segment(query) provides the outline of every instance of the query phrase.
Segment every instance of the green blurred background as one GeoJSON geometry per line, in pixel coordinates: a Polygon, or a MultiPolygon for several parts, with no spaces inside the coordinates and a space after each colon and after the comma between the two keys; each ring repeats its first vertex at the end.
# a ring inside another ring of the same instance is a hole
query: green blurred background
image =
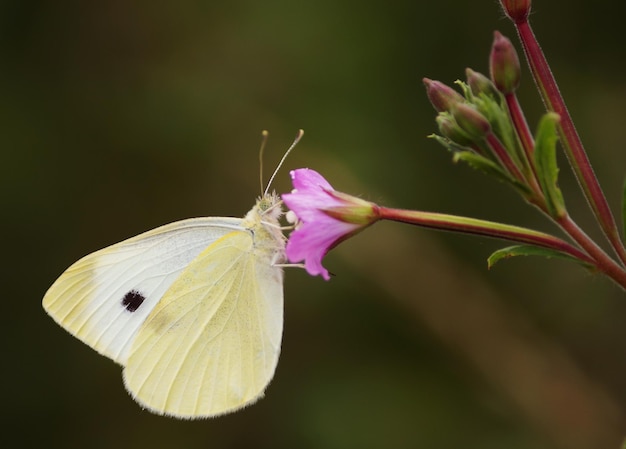
{"type": "MultiPolygon", "coordinates": [[[[271,131],[264,166],[266,177],[300,128],[307,133],[274,183],[277,191],[290,191],[288,169],[310,166],[324,174],[336,188],[391,206],[463,214],[552,231],[556,230],[500,183],[450,161],[450,154],[425,137],[436,128],[420,79],[425,76],[451,83],[469,67],[485,73],[494,28],[514,39],[516,35],[495,1],[304,1],[58,2],[41,0],[0,2],[0,117],[4,304],[2,392],[2,440],[13,447],[92,448],[544,448],[584,449],[618,447],[626,432],[626,297],[617,287],[566,262],[531,259],[509,260],[488,272],[485,258],[502,243],[384,222],[333,250],[324,263],[336,275],[329,283],[292,268],[286,274],[284,345],[276,376],[262,401],[240,412],[212,420],[181,422],[143,412],[123,390],[119,367],[71,337],[46,316],[40,304],[46,289],[69,264],[87,253],[156,226],[187,217],[213,215],[243,216],[258,194],[258,151],[261,129],[271,131]]],[[[535,1],[532,24],[551,62],[610,203],[618,210],[626,157],[624,147],[626,48],[622,31],[626,5],[618,0],[535,1]]],[[[562,158],[562,184],[571,214],[595,236],[597,232],[562,158]]],[[[533,129],[542,109],[527,71],[519,95],[533,129]]]]}

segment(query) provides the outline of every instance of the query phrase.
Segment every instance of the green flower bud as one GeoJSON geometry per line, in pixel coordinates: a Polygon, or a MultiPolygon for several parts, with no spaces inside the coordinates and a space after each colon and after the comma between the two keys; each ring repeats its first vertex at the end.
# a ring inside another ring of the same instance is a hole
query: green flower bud
{"type": "Polygon", "coordinates": [[[500,97],[500,93],[490,79],[484,75],[469,68],[466,68],[466,75],[467,83],[470,87],[472,93],[477,96],[483,93],[489,96],[494,99],[498,100],[500,97]]]}
{"type": "Polygon", "coordinates": [[[436,118],[436,119],[441,135],[461,146],[470,146],[474,143],[467,133],[461,129],[452,116],[448,113],[440,113],[436,118]]]}
{"type": "Polygon", "coordinates": [[[459,103],[453,109],[452,114],[459,127],[468,134],[470,138],[480,140],[485,138],[491,131],[491,126],[488,120],[474,107],[472,105],[459,103]]]}

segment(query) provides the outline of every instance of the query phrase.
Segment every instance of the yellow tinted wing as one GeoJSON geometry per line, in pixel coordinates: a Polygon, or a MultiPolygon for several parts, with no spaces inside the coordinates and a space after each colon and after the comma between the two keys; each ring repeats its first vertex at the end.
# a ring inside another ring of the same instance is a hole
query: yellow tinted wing
{"type": "Polygon", "coordinates": [[[283,312],[282,269],[272,266],[272,254],[261,248],[265,242],[255,242],[251,230],[241,230],[232,232],[217,240],[196,257],[169,288],[142,325],[131,348],[124,372],[125,384],[136,400],[154,412],[188,418],[214,416],[238,409],[257,400],[273,376],[279,355],[282,334],[283,312]]]}

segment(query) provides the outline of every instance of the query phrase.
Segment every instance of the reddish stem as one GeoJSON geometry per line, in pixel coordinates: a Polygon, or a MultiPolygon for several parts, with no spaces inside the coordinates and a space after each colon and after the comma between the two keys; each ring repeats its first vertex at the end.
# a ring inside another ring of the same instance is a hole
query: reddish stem
{"type": "Polygon", "coordinates": [[[554,236],[520,227],[471,218],[439,213],[390,208],[378,206],[378,218],[416,225],[423,227],[502,239],[551,249],[565,253],[583,262],[595,265],[594,260],[574,246],[554,236]]]}
{"type": "Polygon", "coordinates": [[[558,251],[569,255],[585,263],[592,265],[605,274],[617,284],[626,290],[626,272],[587,236],[567,215],[558,222],[581,246],[586,252],[582,251],[568,242],[548,234],[520,227],[476,219],[445,214],[389,208],[378,206],[377,211],[377,218],[411,224],[423,227],[502,239],[525,244],[529,244],[558,251]]]}
{"type": "Polygon", "coordinates": [[[525,184],[525,178],[509,154],[507,150],[500,140],[498,139],[496,135],[491,132],[485,136],[486,141],[499,161],[516,180],[524,184],[525,184]]]}
{"type": "Polygon", "coordinates": [[[559,128],[562,143],[566,153],[580,185],[587,199],[607,238],[624,264],[626,264],[626,250],[621,242],[615,220],[592,168],[579,136],[576,130],[546,59],[527,20],[514,22],[516,27],[534,78],[547,109],[556,112],[561,117],[559,128]]]}
{"type": "MultiPolygon", "coordinates": [[[[539,198],[543,198],[539,184],[534,159],[534,148],[535,142],[525,117],[515,93],[512,92],[505,95],[505,98],[510,116],[517,134],[521,142],[530,172],[527,174],[530,186],[539,198]]],[[[545,206],[541,209],[545,211],[545,206]]]]}
{"type": "Polygon", "coordinates": [[[613,279],[626,290],[626,271],[592,240],[571,218],[568,214],[558,219],[558,223],[595,261],[594,265],[596,266],[603,272],[613,279]]]}
{"type": "Polygon", "coordinates": [[[516,95],[513,93],[505,94],[505,98],[512,121],[522,144],[525,153],[532,167],[533,165],[534,139],[528,125],[516,95]]]}

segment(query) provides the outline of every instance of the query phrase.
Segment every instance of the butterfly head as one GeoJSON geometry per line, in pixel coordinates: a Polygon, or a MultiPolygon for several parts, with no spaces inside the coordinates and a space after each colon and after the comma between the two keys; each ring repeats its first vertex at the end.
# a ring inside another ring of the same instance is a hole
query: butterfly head
{"type": "Polygon", "coordinates": [[[251,212],[255,212],[264,221],[276,221],[283,215],[282,202],[279,195],[275,192],[263,194],[263,197],[258,198],[255,206],[251,212]]]}

